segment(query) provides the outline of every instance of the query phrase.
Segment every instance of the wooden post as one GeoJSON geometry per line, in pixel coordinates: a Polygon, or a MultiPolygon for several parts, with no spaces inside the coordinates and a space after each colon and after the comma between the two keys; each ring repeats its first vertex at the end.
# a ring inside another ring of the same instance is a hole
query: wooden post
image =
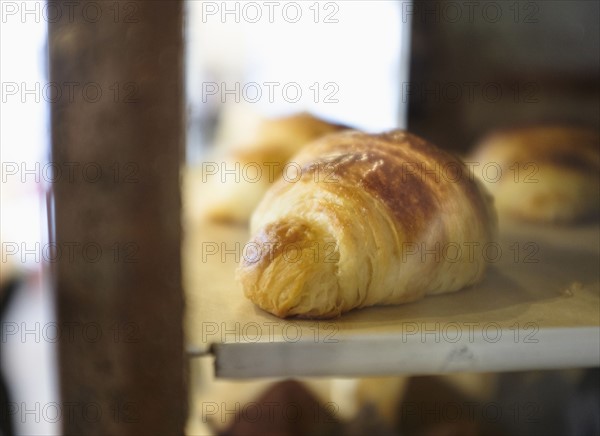
{"type": "Polygon", "coordinates": [[[183,152],[184,128],[183,63],[183,4],[182,0],[108,2],[54,1],[49,31],[52,131],[52,142],[55,244],[61,255],[55,269],[58,321],[61,332],[59,356],[62,415],[64,434],[182,434],[186,417],[186,367],[183,338],[183,296],[180,274],[180,186],[179,173],[183,152]]]}

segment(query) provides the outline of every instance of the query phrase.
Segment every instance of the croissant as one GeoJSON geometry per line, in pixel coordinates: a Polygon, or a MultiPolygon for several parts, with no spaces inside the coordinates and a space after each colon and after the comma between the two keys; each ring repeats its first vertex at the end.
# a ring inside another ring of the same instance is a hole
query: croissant
{"type": "Polygon", "coordinates": [[[545,223],[571,223],[598,215],[600,211],[600,136],[596,130],[560,125],[537,125],[497,131],[489,135],[480,142],[469,160],[473,162],[473,171],[484,183],[489,191],[494,197],[499,216],[525,221],[545,223]]]}
{"type": "Polygon", "coordinates": [[[461,161],[415,135],[400,130],[373,136],[352,130],[329,135],[308,145],[292,159],[301,169],[300,173],[282,178],[270,188],[250,219],[252,239],[245,245],[242,260],[236,272],[246,296],[262,309],[280,317],[331,318],[356,308],[404,303],[420,299],[426,295],[456,291],[479,281],[483,276],[486,265],[481,248],[493,240],[496,229],[496,218],[491,199],[474,179],[470,177],[461,161]]]}
{"type": "Polygon", "coordinates": [[[309,142],[326,134],[348,128],[322,120],[306,113],[282,118],[263,120],[251,140],[236,146],[219,156],[214,156],[202,164],[202,170],[195,177],[192,183],[196,190],[189,202],[197,207],[191,214],[212,221],[242,223],[248,222],[252,212],[270,185],[280,177],[289,159],[309,142]],[[195,198],[203,200],[195,204],[195,198]]]}

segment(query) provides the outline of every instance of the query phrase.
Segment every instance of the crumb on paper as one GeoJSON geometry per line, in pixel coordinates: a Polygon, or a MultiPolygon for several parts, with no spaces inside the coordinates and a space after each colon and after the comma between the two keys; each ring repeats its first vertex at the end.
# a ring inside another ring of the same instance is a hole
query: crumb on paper
{"type": "Polygon", "coordinates": [[[575,281],[565,289],[562,291],[562,295],[567,297],[571,297],[572,296],[583,288],[583,284],[579,281],[575,281]]]}

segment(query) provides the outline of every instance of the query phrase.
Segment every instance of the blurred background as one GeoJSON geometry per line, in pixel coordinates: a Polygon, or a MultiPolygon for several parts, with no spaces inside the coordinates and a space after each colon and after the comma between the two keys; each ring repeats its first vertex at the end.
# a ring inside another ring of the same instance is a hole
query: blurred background
{"type": "MultiPolygon", "coordinates": [[[[600,19],[599,1],[545,1],[454,2],[450,1],[391,1],[275,2],[271,7],[263,2],[185,2],[185,80],[187,128],[186,162],[197,165],[216,144],[242,142],[260,119],[307,111],[325,119],[372,132],[406,127],[447,149],[466,152],[480,137],[492,129],[550,120],[600,127],[600,19]]],[[[59,401],[55,338],[47,327],[55,321],[49,259],[42,252],[52,234],[48,218],[53,212],[47,197],[52,187],[50,147],[50,112],[52,89],[48,87],[47,2],[16,2],[1,0],[0,69],[2,92],[0,127],[1,166],[2,316],[1,361],[8,402],[18,408],[2,415],[3,424],[12,421],[16,434],[60,434],[60,419],[44,413],[43,406],[59,401]]],[[[365,398],[375,397],[384,384],[398,388],[386,396],[387,406],[366,401],[340,414],[348,421],[357,420],[373,431],[414,434],[458,434],[598,434],[599,422],[577,419],[579,411],[597,406],[598,371],[576,371],[474,376],[465,382],[448,379],[385,379],[365,398]],[[474,398],[498,404],[536,404],[536,420],[525,425],[523,419],[490,426],[490,419],[447,427],[437,419],[397,422],[400,396],[417,405],[428,401],[418,396],[423,391],[440,393],[449,403],[474,398]]],[[[256,398],[271,382],[249,389],[248,401],[256,398]]],[[[345,382],[338,382],[335,397],[342,405],[345,382]]],[[[190,428],[211,431],[198,417],[190,428]]],[[[236,384],[223,389],[240,390],[236,384]]]]}
{"type": "Polygon", "coordinates": [[[305,110],[327,119],[369,131],[406,127],[446,148],[465,152],[479,138],[490,130],[529,123],[561,121],[598,127],[600,121],[598,73],[599,69],[599,2],[581,1],[458,2],[418,0],[389,2],[322,2],[317,6],[304,5],[297,11],[275,9],[270,18],[268,8],[227,7],[210,2],[190,2],[188,8],[187,81],[190,129],[188,158],[193,160],[197,154],[196,147],[211,144],[217,122],[237,117],[236,122],[243,123],[243,116],[281,116],[305,110]],[[295,102],[295,93],[285,94],[281,88],[290,83],[298,83],[302,98],[295,102]],[[269,100],[269,82],[273,82],[273,98],[269,100]]]}
{"type": "Polygon", "coordinates": [[[399,99],[401,86],[408,80],[408,58],[410,39],[410,20],[402,17],[402,12],[411,2],[377,1],[295,3],[291,2],[275,3],[271,6],[260,3],[228,3],[192,1],[187,4],[187,37],[186,55],[187,92],[189,107],[188,160],[194,162],[199,154],[198,148],[213,145],[215,138],[215,129],[222,123],[219,140],[232,142],[245,140],[236,134],[258,117],[279,117],[305,111],[318,117],[373,132],[404,126],[406,121],[406,106],[399,99]]]}
{"type": "Polygon", "coordinates": [[[600,123],[599,92],[598,80],[600,40],[598,16],[600,12],[598,1],[554,1],[476,2],[471,5],[465,2],[415,1],[414,6],[410,74],[410,85],[405,87],[401,98],[409,103],[409,127],[443,147],[460,151],[468,150],[483,135],[492,130],[543,122],[564,122],[598,128],[600,123]]]}

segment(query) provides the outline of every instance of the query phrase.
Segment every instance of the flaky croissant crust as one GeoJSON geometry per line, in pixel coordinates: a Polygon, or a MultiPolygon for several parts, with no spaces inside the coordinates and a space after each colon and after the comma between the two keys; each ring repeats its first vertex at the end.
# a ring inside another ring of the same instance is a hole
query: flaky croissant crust
{"type": "Polygon", "coordinates": [[[485,262],[480,252],[465,254],[451,260],[441,256],[422,256],[414,253],[415,247],[427,249],[444,244],[483,245],[493,240],[497,222],[490,198],[472,178],[460,160],[416,136],[402,130],[372,136],[351,130],[327,136],[307,146],[291,160],[303,171],[296,177],[284,177],[271,187],[253,214],[251,225],[250,255],[244,257],[237,272],[246,296],[263,309],[280,317],[295,316],[314,318],[331,318],[355,308],[384,304],[396,304],[417,300],[425,295],[455,291],[479,281],[484,274],[485,262]]]}

